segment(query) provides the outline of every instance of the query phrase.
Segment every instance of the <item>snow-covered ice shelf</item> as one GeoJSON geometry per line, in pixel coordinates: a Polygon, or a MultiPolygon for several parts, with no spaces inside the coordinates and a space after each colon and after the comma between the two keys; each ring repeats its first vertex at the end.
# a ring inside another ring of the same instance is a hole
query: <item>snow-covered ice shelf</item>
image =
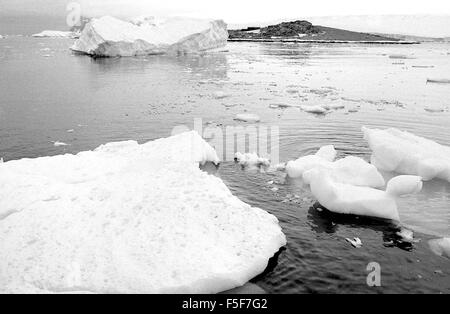
{"type": "Polygon", "coordinates": [[[94,150],[80,153],[5,162],[0,164],[0,292],[31,293],[87,292],[94,293],[215,293],[243,285],[265,270],[269,259],[287,242],[276,217],[260,209],[249,206],[234,196],[220,179],[199,170],[199,163],[219,162],[215,151],[195,131],[142,144],[132,141],[105,144],[94,150]]]}

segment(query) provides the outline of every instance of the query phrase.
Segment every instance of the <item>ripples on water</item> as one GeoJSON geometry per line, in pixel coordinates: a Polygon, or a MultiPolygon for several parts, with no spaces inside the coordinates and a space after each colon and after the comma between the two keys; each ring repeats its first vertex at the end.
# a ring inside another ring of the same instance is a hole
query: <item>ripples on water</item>
{"type": "MultiPolygon", "coordinates": [[[[259,114],[263,125],[277,125],[280,129],[280,161],[286,161],[315,152],[321,145],[335,144],[340,156],[354,155],[369,159],[370,152],[360,130],[363,125],[375,127],[397,127],[450,146],[450,112],[433,113],[425,111],[425,107],[449,108],[450,84],[426,84],[427,78],[450,78],[450,45],[428,44],[410,46],[275,44],[230,43],[226,51],[199,56],[168,57],[152,56],[139,58],[99,59],[72,55],[68,50],[71,40],[11,37],[0,41],[0,154],[5,160],[76,152],[94,148],[106,142],[130,139],[145,141],[169,135],[175,125],[187,125],[192,127],[194,119],[199,117],[223,126],[239,124],[233,120],[236,113],[246,112],[259,114]],[[294,108],[270,109],[271,104],[300,105],[336,103],[344,103],[347,107],[320,117],[294,108]],[[409,56],[404,60],[389,59],[394,53],[409,56]],[[53,141],[62,141],[70,146],[54,147],[53,141]],[[216,91],[223,91],[229,97],[213,97],[216,91]]],[[[285,179],[282,173],[263,174],[243,170],[231,162],[224,162],[217,173],[237,196],[249,204],[265,209],[278,217],[288,238],[288,246],[279,255],[270,271],[253,281],[266,292],[450,292],[450,266],[448,260],[432,255],[425,242],[433,236],[450,236],[450,183],[438,181],[427,182],[422,193],[402,199],[400,205],[403,224],[413,229],[422,241],[409,247],[399,244],[395,226],[382,221],[336,216],[313,208],[315,202],[311,194],[297,182],[285,179]],[[369,288],[366,284],[367,264],[373,261],[381,263],[383,288],[369,288]],[[344,241],[346,237],[361,237],[364,247],[356,250],[344,241]]]]}

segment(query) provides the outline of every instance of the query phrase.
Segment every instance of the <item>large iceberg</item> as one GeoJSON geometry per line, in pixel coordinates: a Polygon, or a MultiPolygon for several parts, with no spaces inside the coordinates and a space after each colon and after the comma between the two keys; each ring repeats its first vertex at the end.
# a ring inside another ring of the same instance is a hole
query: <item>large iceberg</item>
{"type": "Polygon", "coordinates": [[[294,178],[302,178],[307,184],[308,182],[304,175],[307,171],[314,169],[320,169],[336,182],[360,186],[366,186],[376,188],[384,187],[385,183],[385,180],[375,167],[359,157],[350,156],[334,161],[336,157],[337,153],[332,145],[323,147],[314,155],[309,155],[301,157],[297,160],[288,162],[286,167],[286,171],[289,177],[294,178]]]}
{"type": "Polygon", "coordinates": [[[189,132],[143,144],[131,141],[106,144],[92,151],[33,159],[25,159],[0,163],[0,293],[65,293],[76,292],[99,293],[214,293],[241,286],[265,270],[269,259],[287,242],[276,217],[260,209],[249,206],[235,197],[220,179],[199,169],[199,165],[209,161],[219,163],[216,152],[196,132],[189,132]]]}
{"type": "Polygon", "coordinates": [[[402,176],[396,177],[388,182],[386,191],[375,189],[370,187],[358,186],[346,183],[336,182],[325,169],[315,168],[306,172],[303,176],[305,180],[310,185],[312,194],[316,197],[319,203],[330,211],[341,214],[349,214],[387,219],[395,221],[400,221],[396,199],[400,196],[419,192],[422,188],[422,181],[420,177],[414,176],[402,176]]]}
{"type": "Polygon", "coordinates": [[[223,47],[227,44],[228,34],[226,24],[220,20],[202,20],[189,18],[173,17],[158,20],[141,18],[130,21],[125,21],[109,16],[105,16],[100,18],[91,20],[84,28],[79,39],[74,44],[71,49],[80,52],[95,56],[107,57],[126,56],[133,56],[168,53],[173,54],[197,52],[223,47]]]}
{"type": "Polygon", "coordinates": [[[371,162],[380,170],[420,176],[426,181],[436,178],[448,181],[450,182],[450,147],[444,146],[430,140],[396,129],[379,130],[381,129],[371,129],[363,127],[364,136],[373,152],[371,162]]]}

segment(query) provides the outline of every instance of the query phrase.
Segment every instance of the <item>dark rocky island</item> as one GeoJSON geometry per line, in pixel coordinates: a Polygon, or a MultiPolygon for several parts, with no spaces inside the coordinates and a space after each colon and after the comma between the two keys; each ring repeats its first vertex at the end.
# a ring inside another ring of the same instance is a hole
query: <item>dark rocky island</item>
{"type": "Polygon", "coordinates": [[[266,27],[249,27],[245,29],[235,30],[229,30],[229,41],[258,41],[281,42],[305,42],[346,43],[351,42],[374,43],[391,43],[406,44],[417,43],[412,41],[406,41],[375,34],[362,33],[327,27],[314,25],[308,21],[298,20],[297,21],[285,22],[275,25],[270,25],[266,27]]]}

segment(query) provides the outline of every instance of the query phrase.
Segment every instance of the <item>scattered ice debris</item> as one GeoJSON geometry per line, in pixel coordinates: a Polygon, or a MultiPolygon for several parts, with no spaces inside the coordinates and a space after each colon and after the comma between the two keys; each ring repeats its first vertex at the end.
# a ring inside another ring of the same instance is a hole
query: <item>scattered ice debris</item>
{"type": "Polygon", "coordinates": [[[53,141],[53,145],[56,147],[67,146],[69,145],[63,142],[57,141],[56,141],[54,143],[53,141]]]}
{"type": "Polygon", "coordinates": [[[219,99],[223,99],[229,97],[229,94],[226,93],[222,91],[217,91],[215,92],[214,92],[213,96],[215,97],[213,98],[219,99]]]}
{"type": "Polygon", "coordinates": [[[369,187],[357,186],[345,183],[336,182],[325,170],[318,168],[306,172],[303,177],[309,182],[312,193],[321,205],[333,212],[341,214],[349,214],[387,219],[395,221],[400,221],[396,200],[399,196],[416,192],[422,184],[419,177],[411,178],[407,180],[393,178],[394,182],[389,182],[387,192],[369,187]],[[397,186],[402,183],[408,181],[407,186],[412,189],[408,190],[404,187],[397,186]],[[409,181],[414,181],[415,185],[409,181]],[[395,194],[400,192],[404,194],[395,194]]]}
{"type": "Polygon", "coordinates": [[[427,79],[427,83],[431,83],[444,84],[450,84],[450,79],[427,79]]]}
{"type": "Polygon", "coordinates": [[[228,37],[227,26],[223,21],[217,20],[203,20],[181,17],[170,17],[163,20],[156,24],[152,23],[140,23],[136,24],[109,16],[92,19],[84,28],[79,38],[71,48],[72,50],[94,56],[112,57],[123,56],[134,56],[154,54],[164,54],[195,53],[222,47],[226,45],[228,37]]]}
{"type": "Polygon", "coordinates": [[[23,159],[0,164],[0,245],[1,249],[0,270],[0,293],[58,293],[62,292],[115,293],[215,293],[241,286],[265,270],[269,260],[287,242],[276,217],[262,210],[246,204],[233,195],[220,178],[199,170],[199,163],[219,162],[216,152],[195,131],[142,144],[132,141],[105,144],[92,151],[33,159],[23,159]]]}
{"type": "Polygon", "coordinates": [[[414,65],[411,67],[416,68],[434,68],[434,66],[432,65],[414,65]]]}
{"type": "Polygon", "coordinates": [[[443,238],[441,239],[429,240],[429,245],[432,252],[439,256],[442,256],[450,258],[450,238],[443,238]]]}
{"type": "Polygon", "coordinates": [[[269,167],[270,165],[270,160],[266,158],[259,157],[256,153],[247,153],[243,154],[239,152],[235,154],[235,160],[243,167],[250,168],[254,168],[269,167]]]}
{"type": "Polygon", "coordinates": [[[348,111],[348,113],[355,113],[359,112],[359,108],[355,107],[354,108],[350,108],[348,111]]]}
{"type": "Polygon", "coordinates": [[[385,181],[383,177],[374,166],[368,163],[364,160],[358,157],[348,156],[342,159],[335,161],[336,155],[337,154],[333,146],[324,146],[314,155],[310,155],[301,157],[297,160],[288,162],[286,169],[288,176],[292,178],[302,178],[306,184],[310,183],[308,179],[305,175],[309,170],[316,169],[320,169],[330,177],[334,182],[344,183],[359,186],[364,186],[376,188],[380,188],[385,186],[385,181]]]}
{"type": "Polygon", "coordinates": [[[49,54],[45,54],[45,55],[42,56],[46,58],[52,57],[53,56],[49,54]]]}
{"type": "Polygon", "coordinates": [[[72,133],[76,130],[72,129],[70,129],[65,132],[69,133],[72,133]]]}
{"type": "Polygon", "coordinates": [[[328,112],[328,110],[322,106],[316,105],[301,105],[300,108],[302,110],[309,113],[320,114],[324,114],[328,112]]]}
{"type": "Polygon", "coordinates": [[[249,113],[241,113],[243,114],[238,114],[235,116],[235,120],[244,122],[248,122],[252,123],[260,122],[261,119],[260,118],[258,115],[249,113]]]}
{"type": "Polygon", "coordinates": [[[0,39],[3,39],[4,38],[1,34],[0,37],[0,39]]]}
{"type": "Polygon", "coordinates": [[[48,30],[44,31],[40,32],[42,33],[33,34],[32,37],[42,38],[43,37],[50,37],[69,38],[74,38],[75,34],[75,33],[68,31],[57,31],[48,30]]]}
{"type": "Polygon", "coordinates": [[[429,181],[435,178],[445,180],[450,182],[450,147],[444,146],[432,141],[412,134],[408,132],[404,132],[397,129],[390,129],[382,130],[363,127],[364,136],[372,150],[372,163],[380,170],[421,176],[424,181],[429,181]]]}
{"type": "Polygon", "coordinates": [[[362,246],[363,245],[361,240],[359,239],[361,238],[354,238],[353,240],[349,238],[346,238],[346,241],[350,243],[353,247],[357,248],[361,248],[362,246]]]}

